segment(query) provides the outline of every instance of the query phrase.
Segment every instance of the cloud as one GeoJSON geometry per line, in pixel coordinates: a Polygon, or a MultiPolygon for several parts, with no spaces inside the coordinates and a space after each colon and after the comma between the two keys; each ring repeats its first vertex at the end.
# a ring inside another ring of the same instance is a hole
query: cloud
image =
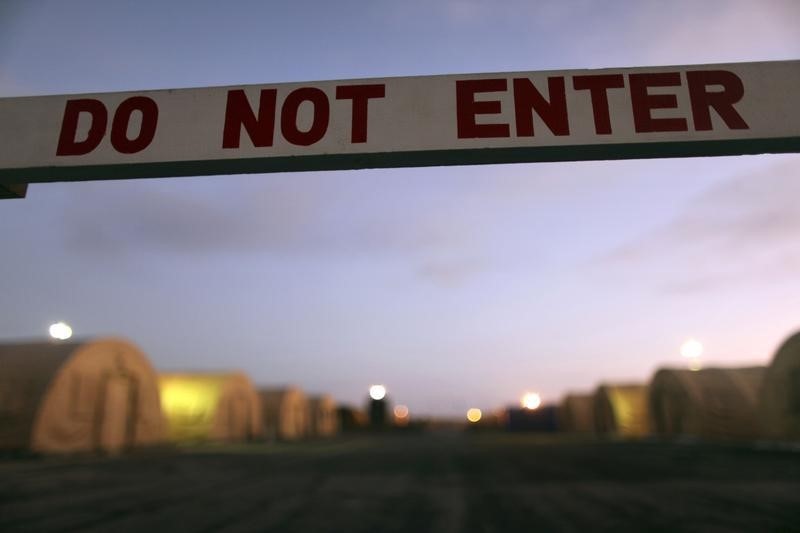
{"type": "MultiPolygon", "coordinates": [[[[529,167],[480,167],[417,171],[397,170],[203,178],[75,183],[61,186],[48,184],[49,191],[60,190],[57,222],[62,242],[74,253],[125,257],[129,254],[149,254],[180,259],[214,255],[221,257],[233,254],[263,254],[290,259],[330,261],[368,260],[392,268],[398,267],[422,283],[444,288],[458,288],[488,271],[507,270],[523,266],[528,270],[537,268],[548,234],[537,237],[536,229],[549,223],[546,215],[530,209],[533,201],[542,202],[570,195],[555,185],[555,177],[569,171],[551,165],[532,173],[529,167]]],[[[582,181],[564,178],[569,185],[582,181]]]]}
{"type": "MultiPolygon", "coordinates": [[[[15,41],[18,37],[18,29],[24,27],[25,24],[29,22],[28,12],[35,9],[30,3],[6,1],[0,3],[0,36],[0,63],[3,62],[11,51],[18,47],[15,41]]],[[[0,72],[5,69],[0,69],[0,72]]]]}
{"type": "Polygon", "coordinates": [[[347,255],[368,253],[411,254],[450,248],[458,244],[462,236],[458,227],[424,214],[415,207],[413,196],[398,197],[393,205],[386,197],[393,191],[381,189],[380,184],[367,184],[363,178],[336,179],[335,175],[303,175],[262,177],[257,185],[232,176],[225,185],[208,186],[200,179],[191,184],[160,181],[80,184],[80,190],[72,190],[80,197],[74,202],[67,202],[63,209],[61,224],[67,245],[84,252],[113,253],[136,251],[182,254],[220,253],[329,254],[347,255]]]}
{"type": "Polygon", "coordinates": [[[712,0],[701,3],[691,3],[682,7],[671,4],[669,11],[665,12],[663,2],[653,2],[639,12],[635,33],[640,35],[654,61],[666,63],[679,62],[685,57],[697,57],[693,62],[750,61],[776,57],[794,58],[800,49],[800,42],[797,38],[797,28],[800,23],[800,3],[793,0],[765,0],[755,3],[745,0],[712,0]],[[649,38],[649,33],[654,24],[658,24],[664,34],[671,34],[672,38],[655,40],[649,38]]]}
{"type": "Polygon", "coordinates": [[[5,97],[10,97],[29,94],[30,92],[20,81],[12,77],[6,72],[0,71],[0,96],[5,97]]]}
{"type": "Polygon", "coordinates": [[[793,59],[800,53],[800,41],[796,37],[800,19],[800,4],[794,0],[707,0],[703,2],[642,0],[595,2],[577,7],[574,2],[560,2],[558,7],[532,2],[538,11],[523,19],[539,24],[539,15],[545,15],[543,30],[560,29],[558,45],[562,63],[583,68],[620,67],[643,65],[672,65],[793,59]]]}
{"type": "Polygon", "coordinates": [[[462,285],[475,276],[487,270],[488,266],[485,260],[477,258],[451,258],[446,260],[438,259],[429,260],[421,264],[417,270],[417,276],[421,279],[443,288],[454,288],[462,285]]]}
{"type": "Polygon", "coordinates": [[[445,5],[445,12],[448,19],[454,23],[472,23],[480,20],[482,13],[485,13],[485,7],[478,0],[450,0],[445,5]]]}
{"type": "Polygon", "coordinates": [[[701,195],[668,225],[650,233],[637,241],[618,248],[600,259],[597,263],[616,268],[636,267],[640,271],[666,273],[667,282],[662,284],[662,290],[673,293],[685,293],[719,289],[736,284],[758,282],[779,282],[794,278],[800,263],[800,211],[797,207],[797,200],[800,196],[800,157],[788,156],[783,161],[740,175],[722,183],[701,195]]]}
{"type": "Polygon", "coordinates": [[[687,295],[725,289],[758,283],[779,283],[796,281],[796,274],[800,265],[800,249],[793,252],[777,253],[765,260],[736,264],[727,269],[703,269],[698,272],[689,273],[672,281],[667,281],[661,285],[662,292],[670,294],[687,295]]]}
{"type": "Polygon", "coordinates": [[[178,192],[172,188],[163,188],[158,183],[138,184],[127,183],[114,188],[95,186],[83,191],[81,201],[65,208],[63,220],[67,243],[83,251],[116,252],[132,249],[189,253],[195,252],[226,251],[262,246],[277,248],[286,247],[296,233],[302,232],[309,203],[314,198],[287,198],[287,191],[277,190],[268,196],[262,210],[256,208],[256,197],[251,197],[237,205],[221,199],[217,201],[202,195],[178,192]]]}

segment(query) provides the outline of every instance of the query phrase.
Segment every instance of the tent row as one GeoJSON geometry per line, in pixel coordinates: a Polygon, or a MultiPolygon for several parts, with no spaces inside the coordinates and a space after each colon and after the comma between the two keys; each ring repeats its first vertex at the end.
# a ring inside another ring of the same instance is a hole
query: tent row
{"type": "Polygon", "coordinates": [[[648,387],[644,385],[630,384],[602,384],[591,394],[567,394],[559,405],[543,405],[534,409],[510,407],[482,418],[481,423],[471,426],[479,428],[503,428],[510,431],[560,432],[611,435],[626,437],[641,437],[650,434],[648,395],[648,387]]]}
{"type": "Polygon", "coordinates": [[[667,437],[690,436],[709,438],[758,438],[761,434],[758,421],[759,393],[766,370],[763,366],[744,368],[710,368],[694,371],[686,369],[664,368],[658,370],[648,384],[602,384],[591,394],[567,394],[559,407],[559,425],[564,431],[626,437],[640,437],[655,435],[667,437]]]}
{"type": "Polygon", "coordinates": [[[800,440],[800,332],[786,341],[779,349],[768,367],[686,369],[664,368],[658,370],[648,384],[601,385],[592,394],[566,394],[559,407],[558,425],[563,431],[617,435],[623,437],[639,437],[653,434],[665,437],[688,436],[715,439],[752,439],[763,438],[783,440],[800,440]]]}
{"type": "Polygon", "coordinates": [[[145,355],[131,342],[112,338],[80,342],[33,342],[0,344],[0,450],[31,450],[41,452],[117,451],[128,448],[148,446],[166,442],[207,441],[231,442],[262,439],[291,441],[311,437],[328,437],[337,433],[339,426],[336,402],[329,396],[308,396],[297,387],[258,390],[246,375],[240,372],[214,373],[157,373],[145,355]]]}

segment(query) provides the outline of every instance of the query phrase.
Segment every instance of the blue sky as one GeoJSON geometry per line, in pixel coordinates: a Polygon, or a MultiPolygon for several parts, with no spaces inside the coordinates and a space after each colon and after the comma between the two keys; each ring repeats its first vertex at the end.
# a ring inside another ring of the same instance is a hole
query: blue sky
{"type": "MultiPolygon", "coordinates": [[[[779,341],[800,325],[799,155],[379,170],[118,181],[32,185],[25,200],[0,202],[5,247],[0,265],[0,338],[41,336],[52,320],[67,320],[80,335],[116,334],[135,340],[160,368],[241,368],[261,384],[296,383],[311,391],[328,391],[343,401],[361,402],[369,383],[385,382],[394,401],[408,403],[413,413],[460,414],[472,405],[489,408],[513,402],[528,388],[555,402],[567,390],[589,390],[602,380],[646,380],[660,364],[682,364],[677,348],[690,335],[705,343],[707,364],[767,363],[779,341]]],[[[800,4],[790,1],[485,2],[481,1],[339,2],[7,2],[0,3],[0,96],[32,95],[409,75],[794,59],[800,58],[800,4]]]]}

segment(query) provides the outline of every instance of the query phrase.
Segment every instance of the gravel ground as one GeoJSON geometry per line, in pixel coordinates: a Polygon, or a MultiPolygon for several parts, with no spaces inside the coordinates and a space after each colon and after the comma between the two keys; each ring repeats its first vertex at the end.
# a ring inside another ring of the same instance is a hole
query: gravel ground
{"type": "Polygon", "coordinates": [[[641,442],[605,442],[530,435],[451,433],[347,437],[331,441],[285,445],[200,446],[110,458],[0,458],[0,531],[112,531],[125,532],[186,531],[406,532],[585,531],[800,531],[800,451],[742,445],[641,442]]]}

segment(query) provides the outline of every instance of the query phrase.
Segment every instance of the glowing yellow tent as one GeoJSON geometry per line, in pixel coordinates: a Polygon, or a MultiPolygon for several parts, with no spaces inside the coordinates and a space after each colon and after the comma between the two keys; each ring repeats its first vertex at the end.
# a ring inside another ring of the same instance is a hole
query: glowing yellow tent
{"type": "Polygon", "coordinates": [[[800,333],[797,333],[786,341],[778,350],[766,372],[761,389],[759,411],[762,432],[765,437],[776,439],[800,439],[800,333]]]}
{"type": "Polygon", "coordinates": [[[0,344],[0,449],[29,449],[45,453],[99,451],[115,452],[126,448],[151,445],[164,440],[164,423],[160,409],[156,375],[147,358],[135,345],[120,339],[108,338],[77,342],[33,342],[0,344]]]}
{"type": "Polygon", "coordinates": [[[558,426],[561,431],[581,433],[590,433],[595,430],[594,413],[594,397],[590,394],[567,394],[559,407],[558,418],[558,426]]]}
{"type": "Polygon", "coordinates": [[[261,402],[265,432],[268,439],[293,440],[301,439],[307,436],[309,432],[309,405],[306,395],[299,389],[295,387],[276,389],[264,389],[259,391],[261,402]]]}
{"type": "Polygon", "coordinates": [[[339,422],[336,403],[333,398],[327,395],[315,396],[309,398],[309,405],[310,423],[309,425],[310,435],[317,437],[330,437],[336,435],[339,430],[339,422]]]}
{"type": "Polygon", "coordinates": [[[651,420],[654,432],[663,436],[688,435],[709,438],[754,438],[758,436],[757,409],[759,392],[765,372],[765,367],[734,368],[710,368],[694,371],[686,369],[661,369],[654,375],[649,388],[651,420]]]}
{"type": "Polygon", "coordinates": [[[647,386],[631,384],[621,385],[611,385],[605,384],[598,387],[594,395],[594,410],[595,430],[600,434],[614,435],[622,437],[639,437],[648,435],[650,431],[649,424],[648,401],[647,386]]]}
{"type": "Polygon", "coordinates": [[[159,375],[162,409],[168,423],[168,437],[173,442],[204,440],[232,442],[243,441],[260,437],[263,432],[260,403],[255,389],[247,376],[239,372],[228,372],[224,373],[163,373],[159,375]]]}

